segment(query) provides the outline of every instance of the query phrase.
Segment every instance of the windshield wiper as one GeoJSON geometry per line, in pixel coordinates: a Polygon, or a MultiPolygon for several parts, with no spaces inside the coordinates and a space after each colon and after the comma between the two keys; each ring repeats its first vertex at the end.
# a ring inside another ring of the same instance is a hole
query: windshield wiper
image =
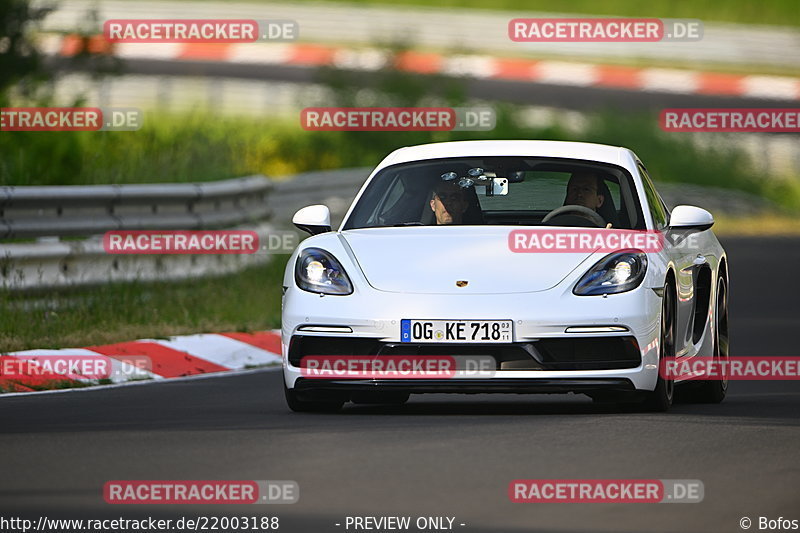
{"type": "Polygon", "coordinates": [[[412,226],[421,226],[425,225],[421,222],[415,221],[411,222],[405,222],[393,224],[393,227],[412,226]]]}

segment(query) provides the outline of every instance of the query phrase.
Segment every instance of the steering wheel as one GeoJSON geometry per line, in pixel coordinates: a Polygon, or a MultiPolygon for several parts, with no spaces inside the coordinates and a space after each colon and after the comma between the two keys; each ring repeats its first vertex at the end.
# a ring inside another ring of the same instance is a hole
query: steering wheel
{"type": "Polygon", "coordinates": [[[605,220],[595,211],[584,206],[576,205],[566,205],[557,208],[550,212],[543,218],[542,223],[547,222],[557,216],[569,213],[577,215],[588,219],[599,227],[604,227],[606,224],[605,220]]]}

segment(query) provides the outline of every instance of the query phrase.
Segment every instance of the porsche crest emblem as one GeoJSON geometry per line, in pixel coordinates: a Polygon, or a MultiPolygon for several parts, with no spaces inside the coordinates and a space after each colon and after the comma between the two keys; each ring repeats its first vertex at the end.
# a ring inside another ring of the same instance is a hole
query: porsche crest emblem
{"type": "Polygon", "coordinates": [[[457,280],[456,282],[456,286],[460,288],[463,287],[467,286],[469,282],[466,280],[457,280]]]}

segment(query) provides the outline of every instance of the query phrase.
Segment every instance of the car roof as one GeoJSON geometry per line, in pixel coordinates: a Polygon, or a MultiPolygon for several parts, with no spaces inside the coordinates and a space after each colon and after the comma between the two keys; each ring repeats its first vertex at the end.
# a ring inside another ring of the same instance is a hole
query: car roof
{"type": "Polygon", "coordinates": [[[517,140],[478,140],[476,141],[454,141],[411,146],[398,149],[388,155],[378,166],[375,171],[391,165],[415,161],[453,157],[510,156],[570,158],[612,164],[630,169],[635,163],[635,157],[631,151],[625,148],[599,144],[567,141],[517,140]]]}

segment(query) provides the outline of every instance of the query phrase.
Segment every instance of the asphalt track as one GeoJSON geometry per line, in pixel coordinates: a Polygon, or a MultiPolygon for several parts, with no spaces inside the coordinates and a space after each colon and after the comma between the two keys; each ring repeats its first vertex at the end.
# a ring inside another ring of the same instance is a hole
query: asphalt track
{"type": "MultiPolygon", "coordinates": [[[[723,405],[678,404],[667,414],[632,413],[596,406],[579,396],[420,396],[397,408],[350,406],[338,414],[291,414],[284,405],[278,371],[261,371],[234,376],[88,391],[0,398],[0,517],[31,516],[99,518],[153,516],[170,517],[225,514],[242,516],[268,514],[280,517],[280,532],[343,532],[345,516],[455,516],[455,531],[631,531],[740,531],[739,520],[746,516],[753,520],[752,531],[758,531],[758,517],[800,519],[800,382],[734,382],[723,405]],[[111,506],[102,501],[102,484],[114,479],[250,479],[297,480],[301,499],[294,505],[235,506],[111,506]],[[700,479],[706,489],[704,502],[690,504],[513,504],[506,495],[509,481],[521,478],[611,478],[700,479]]],[[[724,239],[730,260],[732,355],[798,355],[797,266],[800,262],[800,239],[724,239]]]]}

